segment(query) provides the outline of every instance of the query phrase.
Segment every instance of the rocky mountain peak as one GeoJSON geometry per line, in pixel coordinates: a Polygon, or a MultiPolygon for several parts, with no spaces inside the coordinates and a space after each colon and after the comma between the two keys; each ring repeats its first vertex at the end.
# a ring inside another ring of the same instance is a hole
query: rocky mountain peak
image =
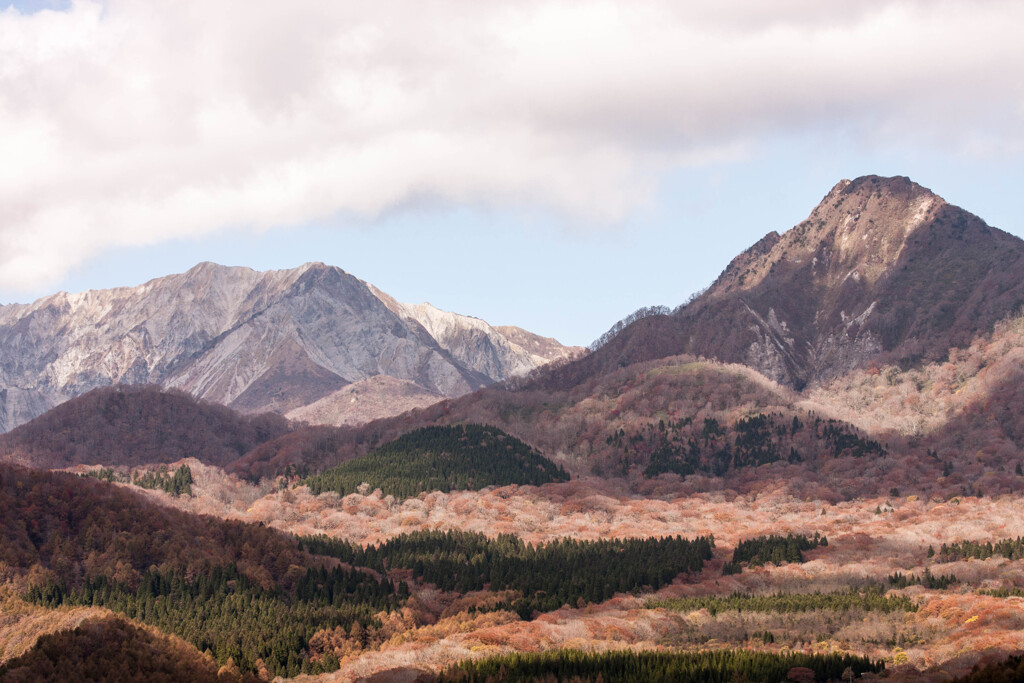
{"type": "MultiPolygon", "coordinates": [[[[155,279],[138,286],[50,296],[28,305],[13,305],[0,309],[0,431],[7,430],[68,399],[95,388],[117,384],[152,384],[184,390],[197,397],[250,412],[294,410],[368,379],[383,374],[419,388],[421,396],[454,397],[535,367],[547,359],[523,350],[481,320],[429,308],[414,315],[366,283],[339,268],[321,263],[308,263],[294,269],[265,272],[204,262],[183,273],[155,279]],[[436,339],[427,328],[439,331],[436,339]]],[[[380,407],[387,409],[387,395],[381,395],[380,407]]]]}
{"type": "Polygon", "coordinates": [[[909,362],[942,356],[950,347],[966,344],[1024,305],[1024,241],[987,225],[982,220],[905,177],[866,176],[837,183],[804,221],[781,234],[772,231],[734,259],[706,292],[670,316],[654,316],[634,323],[598,351],[563,373],[564,377],[584,378],[634,362],[686,353],[746,364],[772,379],[798,388],[830,379],[873,360],[909,362]]]}
{"type": "Polygon", "coordinates": [[[500,381],[525,374],[537,367],[551,361],[561,359],[579,351],[579,349],[564,347],[555,340],[541,337],[512,326],[494,327],[482,319],[441,310],[427,302],[416,304],[401,303],[373,287],[374,293],[396,314],[420,327],[461,363],[476,371],[500,381]]]}
{"type": "Polygon", "coordinates": [[[733,299],[735,308],[744,310],[758,339],[747,341],[742,357],[733,350],[731,359],[744,361],[775,379],[799,386],[845,372],[880,354],[901,355],[963,342],[1011,311],[1011,298],[991,305],[991,313],[980,316],[970,303],[984,282],[1006,279],[999,262],[1022,264],[1024,242],[995,229],[906,177],[866,176],[837,183],[804,221],[777,237],[773,232],[735,259],[707,294],[709,298],[733,299]]]}
{"type": "Polygon", "coordinates": [[[814,281],[824,280],[828,286],[838,286],[848,278],[869,283],[875,282],[898,261],[910,236],[918,229],[927,228],[948,205],[942,198],[905,177],[864,176],[853,180],[843,180],[836,184],[804,221],[781,235],[771,232],[732,261],[710,290],[712,294],[753,290],[768,278],[811,265],[809,275],[814,281]]]}

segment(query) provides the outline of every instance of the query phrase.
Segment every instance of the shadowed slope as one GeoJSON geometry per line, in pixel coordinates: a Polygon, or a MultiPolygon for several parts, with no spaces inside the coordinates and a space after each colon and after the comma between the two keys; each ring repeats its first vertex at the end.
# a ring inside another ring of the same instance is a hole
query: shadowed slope
{"type": "Polygon", "coordinates": [[[229,683],[243,681],[254,683],[260,679],[251,675],[244,675],[234,666],[219,667],[212,658],[201,654],[195,647],[176,637],[163,634],[155,629],[139,627],[113,615],[89,619],[73,630],[44,635],[31,650],[0,667],[0,679],[9,683],[50,680],[55,681],[132,682],[147,683],[155,681],[190,681],[196,683],[229,683]]]}
{"type": "Polygon", "coordinates": [[[78,464],[135,465],[172,462],[191,457],[208,464],[225,466],[259,444],[285,434],[290,428],[285,418],[271,414],[246,416],[220,405],[199,401],[181,392],[149,386],[99,388],[63,404],[6,434],[0,435],[0,458],[37,467],[60,468],[78,464]]]}

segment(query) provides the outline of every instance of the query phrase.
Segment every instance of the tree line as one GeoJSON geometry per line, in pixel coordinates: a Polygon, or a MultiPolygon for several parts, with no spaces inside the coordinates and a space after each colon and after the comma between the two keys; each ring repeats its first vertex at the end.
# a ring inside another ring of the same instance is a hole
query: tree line
{"type": "Polygon", "coordinates": [[[994,589],[980,589],[977,594],[1000,598],[1017,597],[1024,597],[1024,588],[1013,586],[1015,587],[1006,587],[994,589]]]}
{"type": "Polygon", "coordinates": [[[706,596],[663,599],[651,599],[645,604],[649,608],[663,608],[679,612],[689,612],[705,609],[713,616],[725,611],[740,611],[772,613],[788,613],[821,610],[843,612],[855,609],[888,613],[897,611],[916,612],[918,607],[906,596],[887,596],[881,586],[871,586],[860,590],[853,588],[847,591],[827,593],[778,593],[766,595],[755,595],[748,593],[734,593],[728,596],[706,596]]]}
{"type": "Polygon", "coordinates": [[[762,566],[769,562],[778,565],[786,563],[804,563],[803,552],[821,546],[828,546],[828,538],[816,532],[813,538],[798,534],[760,536],[740,542],[735,549],[731,561],[723,565],[723,575],[740,574],[743,563],[750,567],[762,566]]]}
{"type": "Polygon", "coordinates": [[[867,672],[879,673],[884,670],[884,663],[853,655],[836,653],[822,654],[792,653],[781,654],[743,650],[716,650],[695,652],[631,651],[590,652],[578,650],[555,650],[538,653],[515,653],[459,662],[444,670],[438,678],[439,683],[467,683],[570,680],[632,683],[636,681],[688,683],[726,683],[739,680],[770,683],[786,680],[792,670],[799,667],[811,670],[817,680],[838,680],[848,668],[857,676],[867,672]]]}
{"type": "Polygon", "coordinates": [[[1024,537],[1019,537],[1015,539],[1007,538],[994,542],[962,541],[942,545],[937,556],[938,562],[950,562],[967,559],[986,559],[997,556],[1013,560],[1024,558],[1024,537]]]}
{"type": "Polygon", "coordinates": [[[314,553],[336,557],[344,562],[381,571],[398,568],[411,569],[414,577],[446,591],[467,592],[487,588],[492,591],[515,590],[521,596],[497,607],[513,609],[526,619],[535,613],[554,610],[566,605],[603,602],[618,593],[635,592],[647,587],[656,590],[683,573],[698,573],[712,556],[714,537],[700,537],[692,541],[678,537],[586,541],[562,539],[539,545],[525,543],[514,535],[504,534],[492,539],[474,532],[426,530],[409,533],[366,548],[324,535],[301,538],[302,547],[314,553]]]}
{"type": "Polygon", "coordinates": [[[32,602],[50,607],[62,605],[101,606],[183,638],[222,663],[230,659],[244,671],[257,671],[262,667],[276,675],[292,677],[301,673],[318,673],[337,669],[337,659],[313,663],[305,653],[311,637],[320,630],[342,626],[349,629],[357,621],[362,628],[374,622],[376,613],[397,609],[410,594],[404,582],[396,588],[390,581],[374,579],[368,572],[341,568],[309,568],[290,591],[277,586],[264,588],[230,563],[189,579],[181,571],[148,569],[134,587],[101,575],[73,588],[58,582],[31,587],[25,597],[32,602]]]}
{"type": "Polygon", "coordinates": [[[431,426],[412,431],[367,454],[301,480],[316,494],[331,490],[343,496],[357,491],[362,484],[367,483],[370,491],[379,487],[384,494],[403,498],[412,497],[427,491],[478,490],[487,486],[522,485],[539,485],[555,481],[566,481],[569,477],[563,468],[556,465],[526,443],[492,426],[473,424],[431,426]]]}
{"type": "Polygon", "coordinates": [[[80,476],[90,477],[109,482],[128,483],[142,488],[163,490],[176,497],[181,495],[192,496],[191,486],[193,482],[192,472],[188,465],[182,463],[172,475],[168,470],[166,465],[161,465],[157,470],[131,471],[127,473],[120,472],[110,467],[104,467],[86,472],[80,476]]]}
{"type": "Polygon", "coordinates": [[[892,586],[900,589],[915,585],[919,585],[932,590],[943,590],[959,581],[954,574],[936,575],[931,573],[930,569],[926,567],[921,577],[910,573],[904,574],[900,572],[896,572],[888,577],[888,583],[892,586]]]}

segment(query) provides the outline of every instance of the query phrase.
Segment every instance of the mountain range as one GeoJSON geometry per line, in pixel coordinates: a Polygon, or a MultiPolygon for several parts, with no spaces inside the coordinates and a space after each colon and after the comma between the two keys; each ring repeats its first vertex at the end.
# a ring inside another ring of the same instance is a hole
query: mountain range
{"type": "Polygon", "coordinates": [[[514,327],[494,327],[479,319],[441,311],[428,304],[406,305],[340,269],[313,262],[291,270],[264,272],[203,262],[185,273],[156,279],[139,286],[72,294],[58,293],[30,304],[0,306],[0,430],[6,431],[65,401],[97,387],[119,384],[156,384],[250,413],[270,411],[316,416],[317,420],[338,423],[365,420],[460,395],[529,371],[542,364],[574,352],[558,343],[514,327]]]}
{"type": "Polygon", "coordinates": [[[496,676],[528,664],[536,676],[567,676],[561,656],[604,676],[615,654],[663,656],[692,671],[691,654],[715,656],[714,680],[847,680],[882,670],[893,681],[946,681],[991,661],[968,680],[988,680],[1018,666],[1022,647],[1024,443],[1024,243],[906,179],[869,176],[837,184],[806,220],[782,234],[771,232],[733,260],[709,288],[677,308],[647,307],[619,322],[586,353],[521,330],[397,300],[339,269],[319,264],[268,273],[208,264],[133,288],[48,297],[30,305],[0,307],[0,400],[0,585],[0,679],[264,680],[306,674],[319,680],[468,680],[453,667],[489,666],[496,676]]]}
{"type": "MultiPolygon", "coordinates": [[[[905,178],[868,177],[838,183],[806,220],[782,235],[772,232],[731,262],[709,289],[670,313],[647,308],[587,355],[514,327],[499,328],[424,304],[406,305],[338,269],[314,263],[292,271],[266,273],[202,264],[186,274],[153,281],[140,288],[57,296],[3,314],[18,321],[3,328],[8,336],[34,329],[33,365],[5,347],[5,367],[34,367],[39,387],[64,386],[64,395],[115,382],[151,382],[198,397],[207,407],[186,407],[181,397],[152,392],[90,393],[0,439],[9,460],[60,466],[95,462],[94,452],[120,453],[118,431],[126,424],[169,424],[163,433],[140,437],[135,454],[109,458],[107,464],[137,464],[160,455],[159,438],[178,445],[164,449],[255,478],[278,474],[290,466],[316,470],[353,458],[418,427],[463,422],[490,423],[552,455],[573,473],[740,472],[750,459],[732,452],[684,456],[664,448],[659,434],[648,433],[653,418],[691,421],[673,437],[707,442],[700,420],[721,422],[725,434],[746,415],[773,413],[773,421],[824,419],[851,439],[896,444],[903,457],[950,450],[952,459],[970,443],[985,443],[1005,469],[1023,446],[1015,410],[993,412],[992,397],[1014,394],[1016,326],[1002,326],[1024,303],[1024,241],[996,229],[905,178]],[[315,428],[260,418],[257,439],[248,418],[217,413],[217,403],[251,414],[274,411],[315,428]],[[221,439],[197,436],[176,417],[187,414],[236,437],[228,450],[221,439]],[[867,408],[887,386],[897,385],[904,402],[880,412],[867,408]],[[933,377],[943,376],[958,367],[957,394],[939,393],[933,377]],[[873,385],[882,367],[886,384],[864,399],[864,386],[873,385]],[[978,368],[1001,368],[998,379],[978,368]],[[964,416],[991,413],[987,421],[964,416]]],[[[823,432],[779,439],[758,461],[788,460],[816,469],[820,454],[835,451],[823,432]]],[[[926,480],[943,466],[933,459],[918,463],[926,480]]],[[[852,490],[873,487],[870,477],[852,490]]]]}
{"type": "MultiPolygon", "coordinates": [[[[700,420],[712,419],[729,426],[750,415],[774,413],[785,418],[838,420],[835,429],[894,446],[904,467],[914,469],[921,485],[942,481],[964,486],[1012,487],[998,473],[1015,469],[1024,450],[1024,415],[1016,401],[1024,374],[1020,361],[1021,330],[1017,320],[1024,302],[1024,241],[993,227],[905,178],[866,177],[838,183],[804,221],[782,235],[772,232],[734,259],[709,289],[675,310],[637,316],[588,355],[542,367],[510,385],[480,391],[348,431],[290,433],[256,448],[233,465],[248,476],[272,474],[293,463],[317,468],[360,455],[410,429],[437,423],[480,422],[495,425],[559,459],[572,473],[631,474],[652,473],[651,459],[662,443],[655,429],[659,421],[693,420],[675,436],[702,440],[700,420]],[[952,479],[942,475],[955,461],[963,464],[952,479]]],[[[904,468],[885,476],[863,464],[838,481],[847,494],[866,493],[906,475],[904,468]]],[[[776,443],[781,450],[797,449],[804,467],[821,467],[820,455],[833,450],[822,433],[801,443],[776,443]]]]}

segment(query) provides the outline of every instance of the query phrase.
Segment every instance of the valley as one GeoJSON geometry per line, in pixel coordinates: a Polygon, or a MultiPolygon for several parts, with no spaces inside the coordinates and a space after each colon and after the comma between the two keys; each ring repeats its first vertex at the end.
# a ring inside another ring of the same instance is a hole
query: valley
{"type": "Polygon", "coordinates": [[[0,310],[5,433],[0,435],[0,681],[144,661],[152,680],[527,680],[572,679],[691,676],[693,680],[838,680],[953,681],[1024,652],[1024,362],[1024,244],[905,178],[868,177],[837,183],[807,220],[782,234],[772,233],[735,259],[710,288],[677,309],[645,308],[585,352],[524,331],[419,305],[405,305],[339,269],[318,264],[268,274],[207,264],[136,288],[51,297],[26,307],[0,310]]]}

